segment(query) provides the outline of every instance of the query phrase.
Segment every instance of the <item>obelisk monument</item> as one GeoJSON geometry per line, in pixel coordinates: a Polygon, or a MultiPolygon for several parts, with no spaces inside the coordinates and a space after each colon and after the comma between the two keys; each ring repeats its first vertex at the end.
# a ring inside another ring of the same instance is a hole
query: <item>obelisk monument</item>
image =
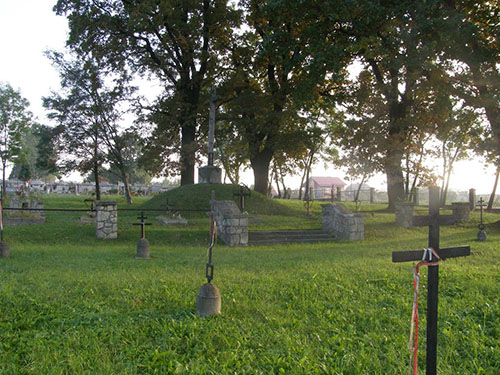
{"type": "Polygon", "coordinates": [[[198,169],[199,177],[199,183],[221,183],[221,169],[215,166],[214,165],[214,151],[215,129],[215,102],[217,98],[214,86],[211,90],[210,103],[209,123],[208,146],[208,165],[207,165],[198,169]]]}

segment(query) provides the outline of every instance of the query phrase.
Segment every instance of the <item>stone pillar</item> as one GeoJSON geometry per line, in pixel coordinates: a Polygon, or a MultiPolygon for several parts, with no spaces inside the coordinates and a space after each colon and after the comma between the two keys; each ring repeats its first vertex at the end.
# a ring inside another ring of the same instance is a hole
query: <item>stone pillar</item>
{"type": "Polygon", "coordinates": [[[215,201],[210,203],[213,204],[214,216],[216,223],[218,237],[222,239],[229,246],[248,246],[248,215],[245,213],[241,213],[235,202],[231,200],[226,200],[224,201],[215,201]]]}
{"type": "Polygon", "coordinates": [[[415,188],[414,192],[413,201],[414,205],[417,206],[420,204],[420,198],[419,193],[420,195],[420,190],[419,188],[415,188]]]}
{"type": "Polygon", "coordinates": [[[473,211],[474,211],[476,202],[476,190],[472,188],[469,191],[469,200],[470,210],[473,211]]]}
{"type": "Polygon", "coordinates": [[[321,205],[322,209],[322,229],[334,234],[336,238],[344,240],[361,241],[364,239],[364,218],[363,214],[351,213],[344,205],[336,203],[338,204],[327,204],[321,205]]]}
{"type": "Polygon", "coordinates": [[[95,204],[97,213],[96,216],[96,237],[102,239],[113,239],[117,238],[117,203],[113,201],[104,201],[96,201],[95,204]]]}
{"type": "Polygon", "coordinates": [[[412,226],[412,221],[414,210],[414,202],[397,202],[395,206],[395,220],[397,225],[407,228],[412,226]]]}
{"type": "Polygon", "coordinates": [[[455,220],[455,223],[466,223],[470,221],[470,204],[466,202],[453,202],[452,205],[453,216],[455,220]]]}
{"type": "Polygon", "coordinates": [[[375,188],[370,188],[370,204],[373,204],[375,201],[375,188]]]}
{"type": "Polygon", "coordinates": [[[342,192],[340,187],[337,187],[337,201],[339,202],[343,201],[342,200],[341,194],[342,192]]]}

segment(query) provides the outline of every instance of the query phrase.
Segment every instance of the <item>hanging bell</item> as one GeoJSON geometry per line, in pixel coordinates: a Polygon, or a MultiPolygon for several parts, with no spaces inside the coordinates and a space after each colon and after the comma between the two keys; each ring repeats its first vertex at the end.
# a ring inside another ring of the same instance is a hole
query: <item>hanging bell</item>
{"type": "Polygon", "coordinates": [[[145,238],[141,238],[138,242],[137,244],[136,259],[149,259],[150,257],[150,246],[149,241],[145,238]]]}
{"type": "Polygon", "coordinates": [[[221,306],[221,296],[219,291],[217,287],[210,283],[205,283],[200,289],[197,295],[197,304],[196,309],[198,316],[203,317],[207,317],[212,315],[216,315],[220,314],[221,306]]]}

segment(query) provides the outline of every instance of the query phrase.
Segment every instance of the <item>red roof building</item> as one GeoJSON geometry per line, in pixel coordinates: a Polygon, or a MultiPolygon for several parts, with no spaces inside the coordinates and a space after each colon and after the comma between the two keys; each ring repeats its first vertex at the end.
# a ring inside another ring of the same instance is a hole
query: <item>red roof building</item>
{"type": "Polygon", "coordinates": [[[337,190],[343,191],[346,185],[347,184],[337,177],[311,177],[309,180],[309,186],[312,190],[312,199],[332,199],[332,190],[335,197],[337,190]]]}

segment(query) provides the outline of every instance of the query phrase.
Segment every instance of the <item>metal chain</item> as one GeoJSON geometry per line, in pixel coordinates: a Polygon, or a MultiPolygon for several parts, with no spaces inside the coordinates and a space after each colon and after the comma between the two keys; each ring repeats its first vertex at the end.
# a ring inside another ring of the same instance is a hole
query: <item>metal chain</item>
{"type": "Polygon", "coordinates": [[[215,232],[216,234],[215,221],[213,215],[213,211],[211,211],[210,216],[210,240],[208,252],[208,261],[206,265],[206,274],[207,282],[210,283],[213,278],[214,267],[212,263],[213,245],[214,247],[215,239],[215,232]]]}

